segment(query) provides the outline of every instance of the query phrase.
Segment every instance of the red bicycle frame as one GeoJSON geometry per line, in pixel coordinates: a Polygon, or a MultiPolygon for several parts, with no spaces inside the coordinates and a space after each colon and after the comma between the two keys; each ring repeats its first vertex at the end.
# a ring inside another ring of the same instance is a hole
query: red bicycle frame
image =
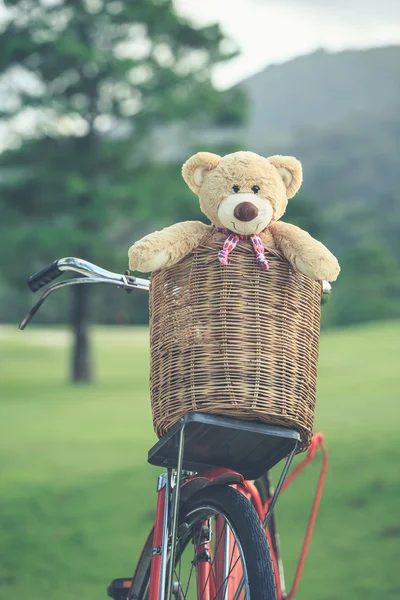
{"type": "MultiPolygon", "coordinates": [[[[306,532],[291,591],[286,595],[284,587],[283,569],[279,566],[280,560],[276,536],[276,530],[272,536],[270,529],[266,526],[266,533],[270,546],[275,575],[278,600],[290,600],[294,595],[298,588],[312,533],[320,501],[328,462],[328,458],[322,434],[318,433],[314,435],[306,457],[288,477],[282,486],[282,492],[292,483],[295,478],[315,456],[319,447],[322,451],[323,459],[322,466],[306,532]]],[[[159,477],[158,495],[154,530],[150,582],[149,600],[162,600],[169,598],[168,589],[172,589],[172,581],[168,581],[167,590],[165,592],[166,572],[166,557],[163,562],[162,546],[168,539],[168,509],[170,489],[171,471],[159,477]]],[[[240,474],[228,469],[217,468],[209,470],[187,477],[181,487],[181,493],[189,497],[194,489],[217,483],[235,486],[247,496],[253,504],[261,520],[265,524],[266,516],[272,502],[272,496],[264,504],[256,487],[253,482],[244,480],[240,474]]],[[[197,571],[197,587],[199,596],[206,600],[213,600],[216,596],[216,592],[226,585],[225,598],[232,600],[240,582],[242,575],[240,568],[235,569],[225,584],[219,580],[222,570],[217,568],[217,580],[210,576],[211,566],[209,560],[199,559],[196,565],[197,571]]],[[[195,546],[195,556],[204,557],[210,553],[209,540],[205,540],[195,546]]],[[[225,541],[219,545],[215,562],[222,561],[225,550],[225,541]]],[[[218,536],[218,516],[216,524],[218,536]]]]}

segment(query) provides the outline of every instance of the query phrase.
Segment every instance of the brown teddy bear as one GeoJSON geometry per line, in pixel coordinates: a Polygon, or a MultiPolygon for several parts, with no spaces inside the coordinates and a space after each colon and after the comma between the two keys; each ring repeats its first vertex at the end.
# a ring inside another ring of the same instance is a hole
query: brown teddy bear
{"type": "Polygon", "coordinates": [[[261,268],[266,269],[270,266],[264,255],[264,247],[280,250],[294,269],[316,280],[335,281],[341,269],[336,259],[324,245],[296,226],[279,221],[285,211],[288,199],[294,196],[302,182],[302,165],[295,157],[281,156],[262,157],[254,153],[242,151],[221,157],[207,152],[200,152],[191,157],[183,166],[182,175],[191,190],[199,197],[201,210],[210,219],[212,226],[195,221],[179,223],[148,235],[135,243],[129,250],[129,266],[132,271],[149,272],[174,265],[201,244],[211,240],[222,242],[218,257],[222,265],[228,265],[230,254],[240,239],[250,239],[254,247],[255,257],[261,268]]]}

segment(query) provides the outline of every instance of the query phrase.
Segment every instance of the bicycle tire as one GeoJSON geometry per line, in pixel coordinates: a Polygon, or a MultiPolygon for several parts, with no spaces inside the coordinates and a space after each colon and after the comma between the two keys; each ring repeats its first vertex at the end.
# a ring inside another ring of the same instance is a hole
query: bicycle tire
{"type": "MultiPolygon", "coordinates": [[[[246,599],[259,600],[276,600],[276,588],[273,567],[268,543],[259,518],[254,508],[247,498],[237,490],[228,486],[220,486],[216,485],[205,488],[195,493],[181,508],[179,518],[179,532],[183,529],[181,525],[187,522],[187,515],[199,514],[198,526],[204,519],[200,516],[209,512],[222,517],[228,523],[238,542],[246,571],[248,595],[246,592],[246,599]]],[[[137,569],[135,578],[128,600],[147,600],[149,587],[152,543],[149,539],[137,569]]],[[[178,534],[178,547],[182,548],[181,556],[189,543],[190,534],[187,530],[182,534],[178,534]],[[189,540],[184,540],[185,535],[189,540]]],[[[176,565],[181,557],[177,555],[176,565]]],[[[222,595],[217,592],[218,598],[222,595]]]]}

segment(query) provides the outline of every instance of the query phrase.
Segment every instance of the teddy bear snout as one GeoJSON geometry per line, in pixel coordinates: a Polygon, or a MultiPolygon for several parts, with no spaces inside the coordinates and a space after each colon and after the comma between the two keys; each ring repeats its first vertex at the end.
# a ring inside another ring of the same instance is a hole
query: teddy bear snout
{"type": "Polygon", "coordinates": [[[259,212],[257,207],[251,202],[246,201],[240,203],[235,207],[234,214],[235,218],[243,222],[247,222],[251,221],[257,217],[259,212]]]}

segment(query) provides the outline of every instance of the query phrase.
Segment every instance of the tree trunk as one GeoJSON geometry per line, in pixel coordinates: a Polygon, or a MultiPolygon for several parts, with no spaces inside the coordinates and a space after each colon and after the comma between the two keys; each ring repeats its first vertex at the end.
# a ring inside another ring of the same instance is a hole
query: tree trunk
{"type": "Polygon", "coordinates": [[[89,319],[89,286],[82,284],[78,284],[71,287],[72,295],[72,301],[71,322],[74,334],[74,342],[72,358],[71,381],[78,383],[86,383],[92,381],[92,375],[88,329],[89,319]]]}
{"type": "MultiPolygon", "coordinates": [[[[92,373],[88,327],[90,322],[89,305],[90,294],[89,285],[78,284],[72,287],[72,305],[71,322],[74,334],[74,344],[72,358],[71,381],[77,383],[89,383],[92,379],[92,373]]],[[[96,227],[93,211],[89,210],[92,198],[91,193],[82,193],[79,202],[79,207],[82,211],[77,224],[80,231],[89,234],[89,239],[96,227]]],[[[81,145],[84,155],[92,153],[95,142],[95,132],[93,127],[94,115],[91,120],[88,134],[85,138],[81,138],[81,145]]],[[[91,185],[93,195],[93,183],[95,179],[94,164],[88,166],[83,163],[80,175],[91,185]]],[[[90,260],[91,256],[90,248],[84,243],[77,246],[75,255],[90,260]]],[[[91,99],[93,114],[95,111],[97,92],[95,86],[94,94],[91,99]]]]}

